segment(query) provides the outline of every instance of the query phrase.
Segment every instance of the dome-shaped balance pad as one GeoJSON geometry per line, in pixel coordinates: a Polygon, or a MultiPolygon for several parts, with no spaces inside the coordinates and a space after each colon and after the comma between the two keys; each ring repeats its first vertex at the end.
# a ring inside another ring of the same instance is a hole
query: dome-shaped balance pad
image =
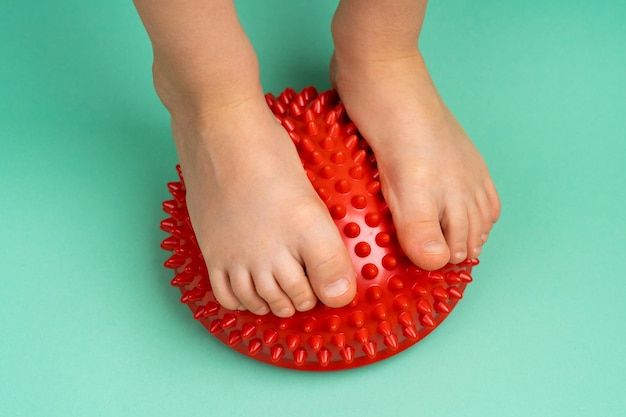
{"type": "Polygon", "coordinates": [[[271,314],[258,316],[246,311],[231,311],[220,306],[213,295],[202,255],[198,247],[187,213],[184,182],[179,168],[180,181],[167,184],[174,199],[163,202],[163,208],[171,217],[161,222],[161,229],[171,234],[160,246],[173,254],[164,264],[176,272],[171,284],[180,288],[182,295],[181,302],[187,304],[196,319],[227,346],[255,359],[282,367],[314,371],[346,369],[374,363],[406,349],[425,337],[445,319],[462,296],[467,283],[472,281],[470,273],[477,260],[470,260],[435,271],[424,271],[412,264],[399,247],[390,213],[382,195],[374,155],[347,115],[335,92],[331,90],[319,95],[311,86],[298,93],[289,88],[277,98],[267,94],[267,103],[292,138],[308,177],[327,206],[351,255],[357,274],[357,296],[348,306],[336,309],[328,308],[319,302],[313,310],[297,313],[289,318],[279,318],[271,314]]]}

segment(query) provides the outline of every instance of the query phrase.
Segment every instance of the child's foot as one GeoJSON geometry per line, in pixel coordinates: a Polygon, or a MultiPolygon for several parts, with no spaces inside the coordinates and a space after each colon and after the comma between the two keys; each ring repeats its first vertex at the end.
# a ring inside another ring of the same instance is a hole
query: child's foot
{"type": "Polygon", "coordinates": [[[479,255],[493,225],[499,216],[500,204],[495,188],[484,161],[460,125],[439,97],[417,48],[413,54],[375,59],[369,54],[364,60],[353,49],[345,55],[338,47],[331,63],[331,79],[341,98],[349,115],[373,149],[377,159],[384,195],[390,207],[401,246],[409,258],[420,267],[430,270],[437,269],[449,262],[454,264],[479,255]]]}
{"type": "Polygon", "coordinates": [[[220,304],[229,309],[247,309],[257,314],[265,314],[271,311],[278,316],[285,317],[313,308],[318,298],[330,307],[342,307],[352,300],[356,292],[355,276],[350,257],[328,212],[308,180],[290,138],[268,109],[263,96],[259,96],[215,110],[201,124],[172,120],[173,132],[187,188],[187,204],[193,226],[207,266],[213,291],[220,304]]]}

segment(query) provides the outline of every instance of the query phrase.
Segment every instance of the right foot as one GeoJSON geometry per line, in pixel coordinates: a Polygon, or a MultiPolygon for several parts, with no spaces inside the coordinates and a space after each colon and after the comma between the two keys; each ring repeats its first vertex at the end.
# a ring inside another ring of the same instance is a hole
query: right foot
{"type": "Polygon", "coordinates": [[[352,301],[356,290],[355,275],[349,254],[326,208],[308,181],[290,138],[268,109],[263,96],[253,97],[227,105],[203,117],[200,123],[172,119],[172,128],[187,189],[187,205],[192,224],[207,266],[213,292],[219,303],[229,309],[247,310],[260,315],[271,312],[280,317],[292,316],[296,311],[306,311],[314,307],[318,298],[329,307],[342,307],[352,301]]]}

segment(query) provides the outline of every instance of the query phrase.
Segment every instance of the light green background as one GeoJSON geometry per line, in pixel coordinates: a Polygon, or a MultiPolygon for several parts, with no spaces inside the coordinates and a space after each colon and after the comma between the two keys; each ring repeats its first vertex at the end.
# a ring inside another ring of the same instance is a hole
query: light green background
{"type": "MultiPolygon", "coordinates": [[[[626,319],[625,296],[626,222],[626,2],[617,0],[579,2],[550,0],[508,1],[432,0],[423,32],[422,46],[438,88],[487,160],[501,195],[504,210],[461,304],[438,330],[412,349],[373,366],[340,373],[300,373],[272,367],[247,359],[222,346],[191,318],[176,289],[169,286],[170,273],[161,266],[167,255],[157,247],[164,235],[158,228],[161,200],[168,198],[165,182],[175,179],[176,157],[169,133],[168,118],[151,88],[149,43],[130,0],[1,0],[0,15],[0,416],[364,416],[623,416],[626,412],[626,319]]],[[[332,46],[328,28],[335,1],[240,1],[240,15],[259,53],[265,90],[279,93],[285,86],[328,88],[325,71],[332,46]]]]}

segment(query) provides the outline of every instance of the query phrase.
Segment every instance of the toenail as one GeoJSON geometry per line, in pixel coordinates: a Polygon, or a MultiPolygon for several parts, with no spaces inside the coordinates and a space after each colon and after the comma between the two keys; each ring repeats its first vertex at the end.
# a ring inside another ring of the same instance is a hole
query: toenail
{"type": "Polygon", "coordinates": [[[260,315],[264,315],[268,313],[269,311],[268,307],[264,306],[262,307],[261,307],[256,310],[255,309],[255,314],[260,315]]]}
{"type": "Polygon", "coordinates": [[[453,256],[458,260],[464,260],[466,258],[466,254],[463,252],[458,252],[453,256]]]}
{"type": "Polygon", "coordinates": [[[484,243],[486,242],[488,238],[488,234],[484,233],[481,236],[482,242],[484,243]]]}
{"type": "Polygon", "coordinates": [[[245,311],[247,310],[246,307],[240,304],[236,309],[237,310],[241,311],[245,311]]]}
{"type": "Polygon", "coordinates": [[[475,247],[473,250],[474,255],[476,256],[480,254],[482,249],[481,247],[475,247]]]}
{"type": "Polygon", "coordinates": [[[286,307],[279,309],[277,313],[278,316],[286,316],[291,315],[291,309],[287,307],[286,307]]]}
{"type": "Polygon", "coordinates": [[[311,301],[305,301],[299,305],[297,309],[300,311],[306,311],[310,309],[314,306],[314,303],[311,301]]]}
{"type": "Polygon", "coordinates": [[[344,278],[339,279],[326,285],[323,288],[323,294],[327,297],[337,297],[343,294],[349,290],[350,284],[348,280],[344,278]]]}
{"type": "Polygon", "coordinates": [[[430,254],[436,255],[444,253],[446,249],[446,245],[443,242],[439,241],[431,241],[424,244],[423,247],[425,253],[430,254]]]}

